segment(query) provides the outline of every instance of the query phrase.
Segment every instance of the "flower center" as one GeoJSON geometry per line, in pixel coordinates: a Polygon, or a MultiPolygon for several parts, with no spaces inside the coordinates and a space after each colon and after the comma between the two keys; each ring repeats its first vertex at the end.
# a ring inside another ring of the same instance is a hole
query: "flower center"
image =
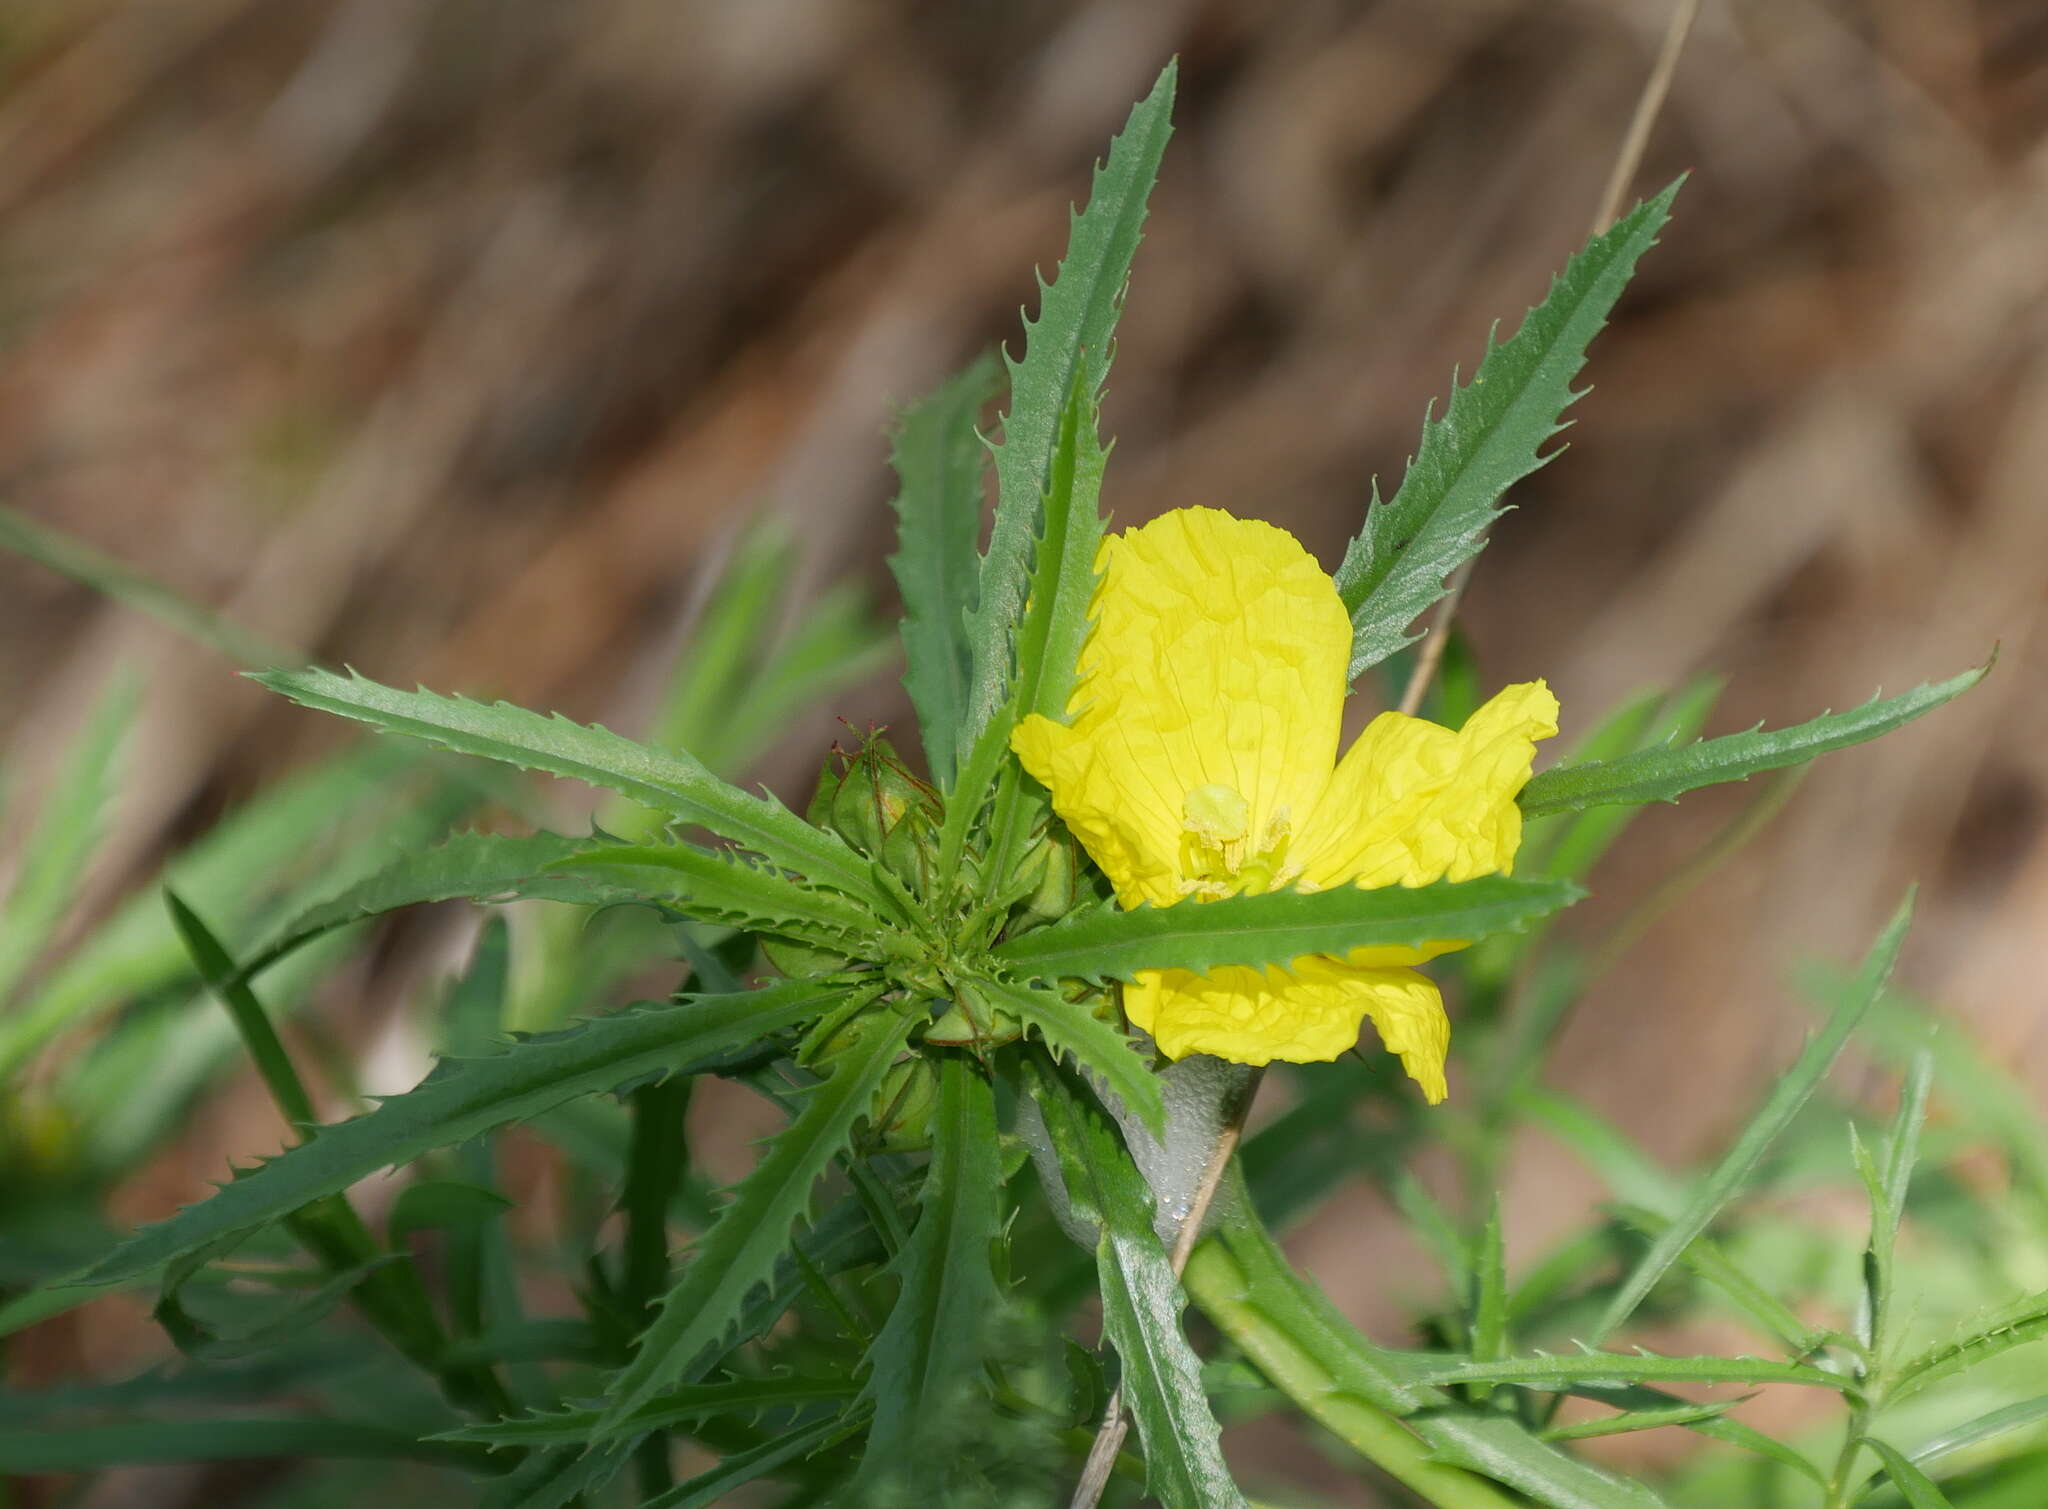
{"type": "Polygon", "coordinates": [[[1213,784],[1191,789],[1184,798],[1180,864],[1182,893],[1207,898],[1268,890],[1285,879],[1281,871],[1290,835],[1289,815],[1285,807],[1276,810],[1255,846],[1251,836],[1251,812],[1247,798],[1229,785],[1213,784]]]}

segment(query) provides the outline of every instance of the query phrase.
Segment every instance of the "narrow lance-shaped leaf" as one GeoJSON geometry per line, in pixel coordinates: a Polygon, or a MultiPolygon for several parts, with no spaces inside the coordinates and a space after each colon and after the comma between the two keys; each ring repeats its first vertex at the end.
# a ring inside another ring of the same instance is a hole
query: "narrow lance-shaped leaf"
{"type": "Polygon", "coordinates": [[[1055,1057],[1064,1057],[1091,1076],[1156,1135],[1163,1136],[1166,1113],[1159,1079],[1139,1056],[1135,1042],[1116,1027],[1095,1017],[1088,1005],[1069,1001],[1053,990],[994,979],[973,979],[963,987],[1010,1013],[1037,1032],[1055,1057]]]}
{"type": "Polygon", "coordinates": [[[797,1119],[775,1138],[769,1150],[717,1218],[639,1339],[633,1360],[613,1377],[606,1392],[612,1404],[599,1431],[613,1435],[631,1429],[631,1415],[698,1362],[702,1353],[724,1340],[740,1317],[748,1294],[771,1278],[797,1221],[806,1213],[815,1182],[847,1146],[857,1122],[866,1112],[914,1022],[907,1012],[876,1022],[838,1062],[829,1078],[807,1091],[807,1101],[797,1119]]]}
{"type": "Polygon", "coordinates": [[[966,715],[971,659],[965,623],[977,597],[978,556],[983,510],[982,478],[988,454],[977,428],[980,413],[1000,387],[1001,367],[988,353],[902,413],[890,457],[900,483],[894,506],[898,519],[898,551],[888,559],[905,605],[901,631],[906,668],[903,680],[915,709],[929,769],[940,787],[949,789],[959,760],[956,739],[966,715]]]}
{"type": "Polygon", "coordinates": [[[1884,1464],[1887,1473],[1910,1509],[1954,1509],[1952,1502],[1923,1470],[1895,1447],[1875,1437],[1860,1437],[1861,1444],[1870,1448],[1884,1464]]]}
{"type": "Polygon", "coordinates": [[[1168,138],[1177,67],[1169,62],[1151,92],[1135,108],[1095,174],[1088,206],[1071,219],[1068,250],[1050,284],[1041,283],[1040,315],[1027,321],[1023,359],[1004,358],[1010,373],[1010,399],[1000,443],[993,446],[998,482],[998,504],[988,549],[981,563],[976,606],[968,624],[973,668],[959,750],[969,750],[1008,697],[1014,627],[1024,606],[1031,551],[1044,495],[1050,485],[1062,411],[1077,379],[1091,400],[1099,393],[1112,355],[1112,337],[1161,156],[1168,138]]]}
{"type": "Polygon", "coordinates": [[[605,841],[542,833],[521,837],[466,832],[426,851],[405,853],[366,878],[302,910],[277,927],[240,967],[238,979],[251,979],[304,944],[332,930],[401,907],[462,898],[480,901],[520,898],[543,899],[592,905],[636,899],[632,893],[604,886],[598,877],[550,872],[551,864],[605,841]]]}
{"type": "Polygon", "coordinates": [[[108,805],[114,793],[116,759],[134,721],[137,687],[122,675],[101,695],[84,728],[66,751],[62,769],[38,814],[35,827],[22,846],[23,861],[13,886],[0,903],[0,1004],[4,1004],[16,984],[65,916],[100,837],[108,805]]]}
{"type": "MultiPolygon", "coordinates": [[[[1088,632],[1102,526],[1098,503],[1106,458],[1096,436],[1096,406],[1078,371],[1062,417],[1051,482],[1044,498],[1042,531],[1035,544],[1028,598],[1017,630],[1014,692],[999,716],[987,725],[962,780],[962,804],[975,802],[974,780],[991,767],[990,754],[1001,755],[1017,719],[1035,713],[1063,719],[1077,676],[1076,665],[1088,632]]],[[[1002,762],[990,827],[983,885],[998,895],[1010,884],[1021,850],[1045,808],[1037,787],[1015,763],[1002,762]]]]}
{"type": "Polygon", "coordinates": [[[831,891],[806,886],[773,869],[738,854],[711,852],[686,843],[589,848],[553,863],[551,872],[566,878],[587,880],[608,891],[668,902],[699,919],[794,936],[829,945],[874,932],[882,923],[859,905],[831,891]]]}
{"type": "Polygon", "coordinates": [[[1203,972],[1222,966],[1281,964],[1312,953],[1340,955],[1367,946],[1415,946],[1517,930],[1573,901],[1583,893],[1565,882],[1492,877],[1418,887],[1338,888],[1314,892],[1283,891],[1127,911],[1103,909],[1071,921],[1025,933],[996,947],[993,957],[1018,974],[1036,978],[1129,979],[1143,969],[1182,968],[1203,972]]]}
{"type": "Polygon", "coordinates": [[[580,1095],[604,1092],[642,1076],[684,1070],[696,1061],[804,1023],[845,999],[850,987],[843,982],[798,980],[760,991],[690,998],[679,1004],[644,1007],[582,1022],[565,1030],[522,1040],[489,1058],[443,1061],[418,1088],[387,1100],[368,1114],[324,1129],[313,1139],[237,1177],[211,1198],[141,1231],[82,1276],[81,1283],[114,1283],[274,1220],[383,1169],[411,1161],[433,1148],[459,1143],[508,1122],[523,1120],[580,1095]]]}
{"type": "Polygon", "coordinates": [[[1898,697],[1874,700],[1842,714],[1830,713],[1798,725],[1776,730],[1757,729],[1671,748],[1649,749],[1609,761],[1553,767],[1533,777],[1519,798],[1525,815],[1537,816],[1603,806],[1675,801],[1680,795],[1703,786],[1745,779],[1760,772],[1796,765],[1885,734],[1971,688],[1989,671],[1988,665],[1939,683],[1926,684],[1898,697]]]}
{"type": "Polygon", "coordinates": [[[1479,551],[1505,489],[1549,460],[1540,450],[1562,427],[1559,417],[1577,396],[1571,386],[1589,346],[1665,221],[1679,186],[1676,182],[1591,241],[1558,275],[1544,301],[1529,313],[1513,337],[1497,345],[1492,338],[1472,382],[1453,391],[1442,417],[1425,421],[1418,450],[1393,497],[1381,503],[1376,487],[1361,531],[1351,544],[1335,577],[1355,631],[1350,671],[1352,678],[1410,643],[1409,625],[1443,594],[1446,575],[1479,551]]]}
{"type": "Polygon", "coordinates": [[[1794,1065],[1778,1080],[1772,1092],[1732,1146],[1612,1295],[1592,1333],[1583,1339],[1594,1346],[1625,1322],[1662,1276],[1738,1192],[1766,1150],[1823,1080],[1852,1032],[1885,987],[1912,917],[1912,896],[1908,895],[1866,958],[1854,991],[1845,997],[1821,1034],[1810,1041],[1794,1065]]]}
{"type": "Polygon", "coordinates": [[[946,1502],[946,1462],[918,1449],[920,1440],[940,1422],[961,1414],[981,1374],[986,1339],[1003,1306],[991,1264],[992,1245],[1002,1225],[999,1141],[993,1089],[974,1062],[956,1053],[938,1060],[939,1097],[932,1123],[932,1153],[919,1197],[920,1215],[908,1242],[891,1266],[901,1281],[896,1303],[867,1353],[869,1373],[861,1396],[875,1411],[856,1488],[888,1482],[904,1493],[931,1495],[930,1502],[946,1502]]]}
{"type": "Polygon", "coordinates": [[[1885,1399],[1889,1405],[1904,1401],[1939,1380],[1974,1367],[2017,1347],[2048,1338],[2048,1289],[1999,1308],[1977,1319],[1952,1339],[1937,1343],[1901,1361],[1892,1371],[1885,1399]]]}
{"type": "Polygon", "coordinates": [[[1841,1391],[1854,1389],[1854,1379],[1813,1366],[1751,1357],[1732,1358],[1716,1356],[1677,1357],[1638,1353],[1595,1353],[1510,1359],[1492,1362],[1462,1361],[1425,1373],[1424,1381],[1431,1384],[1511,1383],[1554,1391],[1577,1381],[1698,1381],[1714,1383],[1788,1383],[1841,1391]]]}
{"type": "Polygon", "coordinates": [[[1147,1469],[1147,1490],[1169,1509],[1246,1509],[1221,1453],[1220,1431],[1201,1383],[1200,1362],[1181,1329],[1180,1314],[1186,1299],[1154,1228],[1152,1193],[1106,1116],[1068,1086],[1057,1070],[1038,1063],[1030,1084],[1058,1158],[1067,1196],[1077,1221],[1098,1229],[1097,1266],[1102,1295],[1104,1332],[1122,1362],[1120,1392],[1138,1427],[1147,1469]]]}
{"type": "Polygon", "coordinates": [[[754,797],[720,780],[689,754],[646,746],[604,729],[502,703],[488,705],[424,691],[404,692],[355,675],[343,676],[316,670],[266,673],[253,678],[301,704],[425,740],[440,747],[591,783],[701,826],[785,868],[874,904],[882,902],[865,863],[837,836],[812,827],[771,797],[754,797]]]}

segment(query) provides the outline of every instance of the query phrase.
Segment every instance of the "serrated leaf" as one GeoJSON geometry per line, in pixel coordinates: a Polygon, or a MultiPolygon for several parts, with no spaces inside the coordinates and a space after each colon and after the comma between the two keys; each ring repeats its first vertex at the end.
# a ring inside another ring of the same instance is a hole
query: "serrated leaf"
{"type": "MultiPolygon", "coordinates": [[[[1077,662],[1089,629],[1102,527],[1099,499],[1106,458],[1096,436],[1097,407],[1078,373],[1061,419],[1050,484],[1044,498],[1027,597],[1015,638],[1015,677],[1010,698],[983,730],[956,799],[971,806],[979,803],[974,779],[991,765],[988,743],[995,741],[1001,754],[1018,719],[1033,713],[1064,719],[1077,675],[1077,662]]],[[[1015,763],[997,761],[1000,770],[983,870],[984,893],[1002,895],[1011,882],[1021,851],[1046,809],[1040,789],[1015,763]]]]}
{"type": "Polygon", "coordinates": [[[632,1442],[623,1442],[594,1448],[566,1447],[538,1450],[488,1489],[478,1509],[562,1509],[585,1502],[584,1495],[596,1493],[622,1470],[631,1459],[632,1442]]]}
{"type": "Polygon", "coordinates": [[[236,1177],[212,1198],[140,1231],[83,1275],[80,1283],[119,1283],[211,1244],[264,1225],[374,1173],[586,1094],[601,1093],[641,1076],[675,1071],[716,1053],[795,1026],[843,1000],[850,990],[844,982],[797,980],[759,991],[689,998],[679,1004],[644,1007],[582,1022],[565,1030],[521,1040],[491,1058],[444,1061],[414,1090],[392,1097],[368,1114],[321,1130],[317,1137],[236,1177]]]}
{"type": "Polygon", "coordinates": [[[1839,1004],[1823,1032],[1808,1043],[1796,1062],[1776,1081],[1773,1090],[1711,1173],[1699,1183],[1683,1207],[1611,1296],[1587,1343],[1595,1344],[1612,1334],[1633,1312],[1668,1269],[1737,1194],[1768,1147],[1822,1082],[1850,1035],[1882,991],[1894,965],[1913,912],[1910,892],[1866,958],[1853,991],[1839,1004]]]}
{"type": "MultiPolygon", "coordinates": [[[[1790,1353],[1803,1356],[1816,1351],[1829,1340],[1829,1333],[1807,1325],[1799,1316],[1736,1264],[1710,1238],[1698,1236],[1686,1247],[1681,1260],[1699,1277],[1718,1288],[1752,1320],[1785,1344],[1790,1353]]],[[[1615,1212],[1619,1219],[1653,1240],[1671,1225],[1666,1216],[1638,1206],[1622,1205],[1615,1212]]]]}
{"type": "Polygon", "coordinates": [[[1096,1253],[1105,1334],[1122,1363],[1121,1394],[1137,1425],[1147,1469],[1147,1490],[1169,1509],[1246,1509],[1222,1455],[1219,1428],[1201,1384],[1201,1364],[1180,1326],[1184,1295],[1154,1228],[1152,1192],[1107,1117],[1084,1096],[1076,1094],[1057,1069],[1035,1063],[1030,1085],[1058,1159],[1068,1199],[1078,1221],[1099,1231],[1096,1253]]]}
{"type": "Polygon", "coordinates": [[[1049,1050],[1102,1082],[1102,1086],[1156,1135],[1164,1136],[1165,1110],[1159,1080],[1139,1055],[1134,1041],[1114,1026],[1095,1017],[1086,1005],[1071,1002],[1050,989],[980,977],[970,984],[1039,1033],[1049,1050]]]}
{"type": "Polygon", "coordinates": [[[1972,1322],[1953,1338],[1930,1346],[1897,1364],[1885,1394],[1887,1403],[1898,1403],[1940,1380],[1976,1366],[2015,1348],[2048,1338],[2048,1291],[2039,1292],[1998,1308],[1972,1322]]]}
{"type": "Polygon", "coordinates": [[[1523,790],[1520,801],[1524,814],[1531,817],[1603,806],[1675,801],[1680,795],[1703,786],[1741,780],[1764,771],[1805,763],[1823,754],[1865,742],[1897,728],[1974,686],[1990,670],[1988,665],[1889,699],[1876,699],[1846,713],[1830,713],[1801,724],[1774,730],[1758,729],[1672,748],[1650,749],[1609,761],[1557,766],[1536,775],[1523,790]]]}
{"type": "Polygon", "coordinates": [[[1545,299],[1527,315],[1513,337],[1496,345],[1493,338],[1470,384],[1454,387],[1442,417],[1425,421],[1417,451],[1393,497],[1381,503],[1376,484],[1363,527],[1348,548],[1335,579],[1354,628],[1350,678],[1409,644],[1408,626],[1443,594],[1445,576],[1483,547],[1483,535],[1498,513],[1497,500],[1510,485],[1547,462],[1541,447],[1562,429],[1561,415],[1577,396],[1571,386],[1591,342],[1664,223],[1680,184],[1675,183],[1590,241],[1555,278],[1545,299]]]}
{"type": "Polygon", "coordinates": [[[262,673],[253,679],[301,704],[421,739],[442,748],[587,782],[700,826],[787,869],[878,906],[882,902],[864,861],[836,835],[812,827],[770,796],[752,796],[719,779],[687,753],[645,746],[601,727],[537,713],[507,703],[485,704],[425,691],[405,692],[356,676],[316,670],[262,673]]]}
{"type": "Polygon", "coordinates": [[[550,874],[549,865],[604,841],[539,833],[523,837],[467,832],[423,852],[405,853],[364,879],[298,912],[274,930],[238,970],[238,978],[249,980],[308,941],[332,930],[400,907],[458,899],[478,900],[530,898],[594,905],[633,899],[632,893],[605,887],[598,878],[550,874]]]}
{"type": "Polygon", "coordinates": [[[1491,876],[1458,883],[1440,882],[1424,887],[1338,888],[1315,892],[1281,891],[1158,908],[1145,905],[1131,911],[1104,909],[1004,941],[992,953],[1006,968],[1028,978],[1132,979],[1140,969],[1180,968],[1203,972],[1222,966],[1280,964],[1311,954],[1339,955],[1367,946],[1413,946],[1517,930],[1577,899],[1583,893],[1567,883],[1491,876]]]}
{"type": "Polygon", "coordinates": [[[100,697],[79,734],[66,749],[61,769],[39,810],[32,832],[23,837],[19,872],[0,905],[0,1006],[4,1003],[70,909],[87,866],[99,843],[108,806],[114,794],[116,761],[132,727],[137,703],[137,685],[125,675],[116,677],[100,697]]]}
{"type": "Polygon", "coordinates": [[[1464,1361],[1428,1370],[1421,1381],[1440,1386],[1480,1383],[1507,1383],[1556,1391],[1578,1382],[1697,1381],[1715,1383],[1790,1383],[1842,1391],[1855,1389],[1855,1379],[1812,1366],[1751,1357],[1729,1358],[1714,1356],[1676,1357],[1644,1353],[1597,1353],[1578,1355],[1528,1357],[1489,1362],[1464,1361]]]}
{"type": "Polygon", "coordinates": [[[948,1464],[917,1448],[938,1423],[962,1413],[982,1371],[987,1336],[1004,1303],[991,1266],[992,1246],[1002,1227],[999,1138],[993,1089],[976,1064],[957,1053],[938,1060],[939,1101],[931,1123],[932,1152],[920,1193],[918,1221],[890,1269],[900,1280],[897,1300],[866,1354],[867,1378],[860,1397],[874,1410],[853,1498],[870,1485],[888,1482],[895,1492],[946,1502],[948,1464]]]}
{"type": "Polygon", "coordinates": [[[861,1422],[859,1410],[836,1415],[828,1415],[805,1426],[783,1432],[761,1445],[723,1457],[716,1466],[642,1503],[638,1509],[702,1509],[723,1499],[730,1490],[769,1474],[795,1460],[820,1451],[857,1430],[861,1422]]]}
{"type": "Polygon", "coordinates": [[[950,789],[960,758],[956,741],[966,714],[972,658],[965,624],[977,598],[978,556],[983,510],[982,475],[989,459],[977,426],[981,412],[1001,387],[1002,370],[992,354],[984,354],[937,390],[904,410],[898,423],[890,460],[900,483],[893,505],[898,518],[898,550],[888,559],[904,604],[901,634],[906,666],[903,682],[912,699],[931,776],[942,789],[950,789]]]}
{"type": "Polygon", "coordinates": [[[722,1341],[740,1318],[749,1294],[772,1277],[777,1260],[789,1246],[792,1228],[805,1213],[818,1178],[848,1144],[857,1121],[868,1112],[879,1087],[914,1023],[909,1014],[898,1014],[873,1028],[839,1059],[830,1077],[808,1091],[803,1111],[773,1141],[766,1156],[740,1184],[731,1203],[722,1210],[639,1339],[634,1358],[609,1381],[610,1407],[599,1430],[606,1435],[626,1431],[631,1414],[680,1377],[706,1350],[722,1341]]]}
{"type": "Polygon", "coordinates": [[[680,843],[639,846],[606,845],[564,857],[550,866],[553,873],[586,879],[612,892],[668,902],[701,920],[782,934],[831,947],[873,934],[883,923],[859,905],[831,891],[805,885],[736,852],[719,853],[680,843]]]}
{"type": "MultiPolygon", "coordinates": [[[[627,1424],[634,1431],[666,1430],[722,1416],[750,1422],[767,1412],[853,1397],[857,1388],[848,1378],[773,1375],[759,1378],[737,1377],[712,1383],[686,1385],[664,1392],[636,1411],[627,1424]]],[[[433,1439],[475,1442],[493,1446],[579,1445],[590,1438],[605,1412],[595,1407],[562,1409],[517,1418],[473,1424],[442,1433],[433,1439]]]]}
{"type": "Polygon", "coordinates": [[[998,506],[968,625],[972,669],[967,709],[957,748],[970,749],[1008,698],[1012,664],[1012,633],[1024,605],[1033,537],[1037,531],[1042,499],[1051,483],[1063,407],[1078,384],[1091,401],[1099,394],[1112,356],[1112,337],[1161,156],[1167,140],[1178,65],[1170,61],[1147,97],[1137,104],[1094,175],[1087,209],[1071,216],[1068,248],[1051,283],[1041,282],[1040,315],[1025,322],[1025,352],[1021,361],[1004,356],[1011,382],[1001,442],[992,446],[998,480],[998,506]]]}

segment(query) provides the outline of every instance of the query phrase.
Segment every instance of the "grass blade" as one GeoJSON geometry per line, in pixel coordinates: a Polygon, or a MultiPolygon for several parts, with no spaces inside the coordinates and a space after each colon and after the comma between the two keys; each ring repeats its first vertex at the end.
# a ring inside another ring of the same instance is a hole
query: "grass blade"
{"type": "Polygon", "coordinates": [[[1855,990],[1845,997],[1820,1035],[1812,1039],[1728,1152],[1616,1290],[1587,1342],[1596,1345],[1622,1325],[1673,1263],[1737,1193],[1768,1147],[1822,1082],[1849,1036],[1884,989],[1911,920],[1912,900],[1910,893],[1877,941],[1859,973],[1855,990]]]}

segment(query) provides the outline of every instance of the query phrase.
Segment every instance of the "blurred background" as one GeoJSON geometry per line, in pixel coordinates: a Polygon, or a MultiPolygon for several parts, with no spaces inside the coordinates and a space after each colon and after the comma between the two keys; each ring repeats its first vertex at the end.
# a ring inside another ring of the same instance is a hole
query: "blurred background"
{"type": "MultiPolygon", "coordinates": [[[[321,661],[638,729],[715,566],[750,522],[786,524],[806,594],[850,578],[891,618],[886,428],[895,408],[1014,331],[1100,149],[1170,52],[1183,59],[1178,120],[1110,376],[1108,504],[1121,525],[1196,503],[1283,523],[1333,566],[1377,477],[1396,483],[1424,412],[1583,239],[1670,13],[1665,0],[1089,1],[603,0],[10,0],[0,18],[0,498],[321,661]]],[[[1813,1020],[1786,979],[1797,959],[1857,957],[1911,879],[1923,894],[1903,977],[2039,1089],[2048,1079],[2048,700],[2040,695],[2048,474],[2048,12],[2034,0],[1706,0],[1630,199],[1688,172],[1674,223],[1593,351],[1566,452],[1518,489],[1463,609],[1485,683],[1548,677],[1574,737],[1625,695],[1717,668],[1730,680],[1709,732],[1797,720],[2001,657],[1982,688],[1894,737],[1827,760],[1746,848],[1657,921],[1571,1024],[1558,1078],[1674,1162],[1716,1145],[1813,1020]]],[[[9,858],[111,672],[139,673],[143,714],[87,905],[104,907],[222,814],[351,734],[237,680],[228,661],[36,564],[0,553],[0,741],[10,752],[9,858]]],[[[1571,925],[1595,940],[1759,797],[1737,786],[1646,815],[1571,925]]],[[[1400,1256],[1360,1191],[1299,1232],[1297,1253],[1348,1310],[1383,1329],[1403,1302],[1400,1256]]],[[[123,1218],[161,1215],[276,1130],[260,1097],[228,1092],[119,1196],[123,1218]]],[[[908,706],[889,666],[803,713],[751,773],[799,802],[839,720],[904,723],[908,706]]],[[[1537,1144],[1514,1174],[1510,1249],[1533,1252],[1596,1194],[1589,1177],[1537,1144]]],[[[131,1312],[99,1305],[40,1343],[30,1374],[127,1364],[161,1346],[131,1312]]],[[[332,1032],[362,1040],[422,957],[398,947],[321,1003],[332,1032]]]]}

